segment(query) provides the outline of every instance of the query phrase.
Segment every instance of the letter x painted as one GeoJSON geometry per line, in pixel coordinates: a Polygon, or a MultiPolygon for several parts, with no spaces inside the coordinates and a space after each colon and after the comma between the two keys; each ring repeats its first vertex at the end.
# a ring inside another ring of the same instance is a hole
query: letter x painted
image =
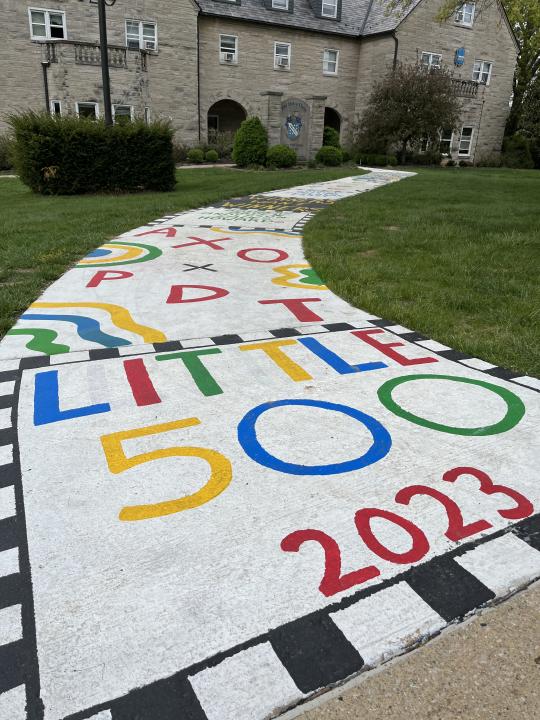
{"type": "Polygon", "coordinates": [[[188,268],[182,272],[185,272],[193,270],[198,270],[202,269],[213,272],[217,272],[217,270],[210,267],[210,266],[214,264],[210,263],[201,266],[197,266],[187,263],[182,263],[188,268]]]}
{"type": "Polygon", "coordinates": [[[186,243],[179,245],[171,246],[175,249],[185,247],[197,245],[205,245],[213,249],[218,250],[223,250],[225,249],[216,243],[228,240],[234,240],[230,237],[226,237],[210,240],[203,239],[198,237],[188,236],[188,239],[196,241],[190,243],[186,243]]]}

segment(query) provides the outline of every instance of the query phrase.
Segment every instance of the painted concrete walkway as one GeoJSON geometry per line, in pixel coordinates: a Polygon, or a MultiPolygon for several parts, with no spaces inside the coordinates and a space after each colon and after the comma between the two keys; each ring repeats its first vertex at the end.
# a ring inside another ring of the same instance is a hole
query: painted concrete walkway
{"type": "Polygon", "coordinates": [[[300,232],[313,212],[334,201],[405,179],[410,173],[375,171],[363,176],[266,193],[160,219],[104,244],[55,283],[28,309],[0,345],[0,719],[84,720],[264,720],[412,647],[484,605],[493,603],[540,576],[540,490],[537,474],[540,383],[468,357],[412,331],[352,307],[332,294],[303,259],[300,232]]]}

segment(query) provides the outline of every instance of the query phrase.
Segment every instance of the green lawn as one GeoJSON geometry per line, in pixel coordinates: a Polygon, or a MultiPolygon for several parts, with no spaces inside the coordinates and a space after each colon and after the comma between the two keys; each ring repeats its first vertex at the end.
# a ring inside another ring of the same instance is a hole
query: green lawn
{"type": "Polygon", "coordinates": [[[44,197],[32,194],[18,179],[0,178],[0,337],[13,325],[17,317],[39,296],[46,286],[63,274],[67,268],[88,252],[114,236],[164,215],[200,206],[228,198],[323,180],[329,180],[360,173],[355,167],[292,170],[284,171],[245,171],[225,169],[198,169],[177,171],[178,185],[174,192],[116,196],[44,197]]]}
{"type": "Polygon", "coordinates": [[[422,333],[456,349],[526,374],[540,375],[540,172],[499,169],[448,168],[444,169],[420,169],[417,176],[369,193],[342,201],[319,213],[306,225],[304,240],[305,252],[311,263],[333,291],[356,306],[422,333]]]}

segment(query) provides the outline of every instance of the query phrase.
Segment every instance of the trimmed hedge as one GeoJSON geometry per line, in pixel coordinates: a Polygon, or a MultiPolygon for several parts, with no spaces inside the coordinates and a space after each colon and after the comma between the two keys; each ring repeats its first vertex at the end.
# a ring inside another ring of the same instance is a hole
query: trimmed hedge
{"type": "Polygon", "coordinates": [[[266,161],[266,156],[268,148],[268,141],[267,132],[261,121],[258,117],[251,117],[243,121],[235,137],[232,155],[232,159],[238,166],[243,167],[251,165],[264,165],[266,161]]]}
{"type": "Polygon", "coordinates": [[[505,138],[503,143],[502,158],[503,165],[510,168],[533,169],[535,164],[531,152],[530,143],[529,139],[518,133],[505,138]]]}
{"type": "Polygon", "coordinates": [[[66,195],[99,192],[171,191],[176,183],[172,144],[173,131],[167,123],[157,122],[149,124],[139,121],[106,126],[102,121],[68,116],[64,117],[29,112],[10,116],[8,121],[14,132],[14,165],[22,181],[35,192],[66,195]]]}
{"type": "Polygon", "coordinates": [[[204,151],[199,148],[193,148],[188,151],[187,156],[187,161],[196,164],[200,164],[204,162],[205,156],[204,151]]]}
{"type": "Polygon", "coordinates": [[[280,168],[286,168],[294,166],[297,161],[297,155],[294,149],[282,144],[278,144],[268,149],[267,154],[267,160],[266,164],[269,166],[274,166],[280,168]]]}
{"type": "Polygon", "coordinates": [[[358,162],[364,165],[369,166],[397,166],[397,159],[395,155],[377,154],[365,154],[361,153],[358,162]]]}
{"type": "Polygon", "coordinates": [[[323,132],[323,146],[331,146],[335,147],[340,148],[340,136],[338,131],[333,128],[329,126],[325,126],[323,132]]]}
{"type": "Polygon", "coordinates": [[[208,162],[214,163],[218,161],[219,157],[218,153],[215,149],[211,149],[206,151],[205,156],[205,160],[208,162]]]}
{"type": "Polygon", "coordinates": [[[326,166],[338,166],[342,163],[343,157],[341,149],[334,146],[327,145],[320,148],[315,157],[316,161],[326,166]]]}

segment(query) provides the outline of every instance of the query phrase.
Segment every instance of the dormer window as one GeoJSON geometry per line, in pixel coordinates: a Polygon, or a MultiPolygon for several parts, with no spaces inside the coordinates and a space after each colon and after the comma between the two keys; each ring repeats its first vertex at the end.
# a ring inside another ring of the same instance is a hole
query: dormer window
{"type": "Polygon", "coordinates": [[[472,27],[474,22],[475,12],[475,3],[464,3],[457,11],[455,17],[455,22],[458,24],[463,25],[468,27],[472,27]]]}
{"type": "Polygon", "coordinates": [[[338,0],[322,0],[321,16],[334,19],[337,17],[338,4],[338,0]]]}
{"type": "Polygon", "coordinates": [[[272,4],[271,2],[272,9],[288,11],[289,7],[289,0],[272,0],[272,4]]]}

